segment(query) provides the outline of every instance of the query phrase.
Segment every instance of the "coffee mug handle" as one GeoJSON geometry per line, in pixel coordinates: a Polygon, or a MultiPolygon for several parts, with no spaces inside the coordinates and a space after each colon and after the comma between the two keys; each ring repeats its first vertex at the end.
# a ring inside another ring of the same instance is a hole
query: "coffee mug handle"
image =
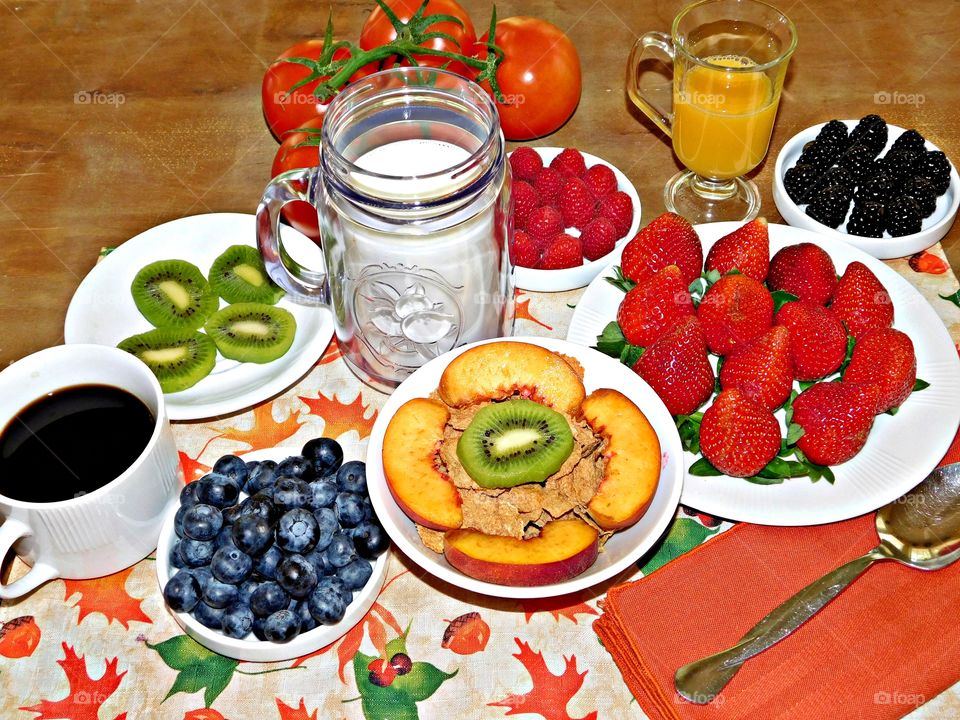
{"type": "Polygon", "coordinates": [[[672,98],[673,88],[673,81],[653,86],[640,87],[640,62],[652,58],[667,61],[672,66],[675,55],[672,39],[669,34],[661,32],[648,32],[639,38],[632,50],[628,59],[626,84],[629,97],[663,132],[672,137],[673,106],[672,98]]]}
{"type": "Polygon", "coordinates": [[[274,177],[266,187],[257,210],[256,223],[257,242],[269,276],[288,293],[295,302],[311,305],[329,305],[329,297],[326,272],[311,271],[298,263],[288,254],[282,243],[279,230],[279,222],[283,206],[292,201],[303,201],[315,206],[313,200],[319,175],[319,167],[293,169],[274,177]],[[298,188],[306,186],[306,192],[298,188]]]}
{"type": "MultiPolygon", "coordinates": [[[[59,576],[59,572],[53,567],[45,563],[36,563],[27,574],[10,584],[4,584],[0,581],[0,599],[13,599],[26,594],[46,582],[59,576]]],[[[5,557],[16,541],[32,533],[31,529],[22,522],[7,518],[0,527],[0,559],[5,557]]]]}

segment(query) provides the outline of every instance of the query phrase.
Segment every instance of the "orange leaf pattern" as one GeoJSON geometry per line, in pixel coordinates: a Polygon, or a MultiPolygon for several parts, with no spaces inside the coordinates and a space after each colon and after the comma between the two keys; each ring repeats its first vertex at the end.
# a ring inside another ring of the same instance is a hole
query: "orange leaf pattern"
{"type": "MultiPolygon", "coordinates": [[[[66,697],[58,701],[42,700],[36,705],[18,709],[39,714],[34,720],[54,720],[58,719],[79,720],[99,720],[99,709],[118,688],[127,671],[117,673],[118,658],[108,659],[103,675],[95,681],[88,675],[84,656],[77,656],[72,647],[63,642],[64,659],[58,661],[68,680],[70,689],[66,697]]],[[[126,717],[126,712],[114,719],[121,720],[126,717]]]]}
{"type": "Polygon", "coordinates": [[[299,700],[299,706],[295,708],[287,705],[278,698],[274,698],[278,708],[281,720],[317,720],[318,709],[308,714],[305,704],[304,697],[299,700]]]}
{"type": "Polygon", "coordinates": [[[254,449],[271,448],[279,445],[298,431],[300,427],[299,419],[301,415],[292,413],[283,421],[279,422],[274,419],[273,412],[273,402],[253,408],[254,423],[252,428],[246,429],[231,427],[222,430],[222,437],[236,441],[250,444],[254,449]]]}
{"type": "Polygon", "coordinates": [[[519,600],[523,609],[526,621],[529,623],[533,615],[538,612],[549,612],[559,623],[560,617],[565,617],[577,625],[577,614],[583,614],[597,616],[598,612],[592,607],[583,602],[579,594],[542,599],[519,600]]]}
{"type": "Polygon", "coordinates": [[[333,337],[322,355],[316,365],[323,365],[331,363],[340,358],[342,354],[335,337],[333,337]]]}
{"type": "Polygon", "coordinates": [[[949,265],[936,255],[926,251],[921,251],[911,256],[908,262],[910,267],[916,272],[938,275],[946,273],[949,269],[949,265]]]}
{"type": "Polygon", "coordinates": [[[226,720],[220,712],[211,708],[202,708],[185,713],[183,720],[226,720]]]}
{"type": "Polygon", "coordinates": [[[181,465],[185,480],[188,483],[198,479],[209,472],[211,467],[199,462],[199,458],[203,455],[210,443],[222,435],[217,434],[208,439],[196,456],[192,457],[182,451],[178,451],[181,465]]]}
{"type": "Polygon", "coordinates": [[[141,609],[142,599],[131,597],[126,590],[126,583],[133,570],[132,567],[118,573],[90,580],[63,580],[65,587],[65,601],[76,593],[81,594],[75,606],[79,608],[78,626],[87,615],[97,612],[103,614],[109,622],[116,620],[125,628],[129,629],[129,621],[152,623],[152,621],[141,609]]]}
{"type": "Polygon", "coordinates": [[[550,332],[553,328],[532,315],[529,309],[529,305],[532,300],[528,297],[523,300],[517,299],[515,305],[515,317],[518,319],[524,319],[529,320],[543,327],[550,332]]]}
{"type": "Polygon", "coordinates": [[[307,406],[311,414],[321,417],[325,422],[323,434],[327,437],[336,438],[351,430],[356,430],[361,439],[369,436],[377,416],[377,411],[373,410],[369,417],[365,416],[370,407],[363,404],[362,392],[358,394],[354,401],[348,404],[340,402],[335,396],[328,398],[322,394],[315,398],[299,397],[307,406]]]}

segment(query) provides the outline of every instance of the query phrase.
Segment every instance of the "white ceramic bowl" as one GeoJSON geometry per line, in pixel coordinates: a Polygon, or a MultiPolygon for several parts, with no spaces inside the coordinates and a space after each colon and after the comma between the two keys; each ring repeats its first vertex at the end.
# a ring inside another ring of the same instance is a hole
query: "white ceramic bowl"
{"type": "MultiPolygon", "coordinates": [[[[880,259],[885,259],[908,256],[932,246],[948,232],[953,223],[960,205],[960,178],[952,161],[950,185],[945,194],[939,197],[934,213],[923,220],[921,232],[896,238],[891,237],[885,233],[884,238],[869,238],[846,234],[846,221],[836,230],[822,224],[809,217],[787,194],[783,182],[786,171],[795,165],[805,144],[815,139],[825,122],[806,129],[792,137],[780,151],[775,164],[773,192],[775,203],[784,220],[791,225],[814,231],[823,236],[848,243],[880,259]]],[[[883,156],[905,129],[888,123],[888,143],[879,156],[883,156]]],[[[858,120],[843,120],[850,130],[856,125],[858,120]]],[[[940,150],[927,140],[926,145],[927,150],[940,150]]]]}
{"type": "Polygon", "coordinates": [[[395,390],[380,412],[370,436],[367,459],[367,478],[370,497],[377,515],[396,547],[429,573],[457,587],[500,598],[545,598],[575,592],[612,578],[631,566],[653,546],[665,531],[676,511],[682,487],[683,464],[682,449],[673,419],[655,392],[629,368],[615,360],[590,348],[557,339],[532,337],[515,337],[484,341],[457,348],[431,361],[417,370],[395,390]],[[427,549],[421,542],[414,524],[403,512],[392,497],[383,472],[382,445],[387,425],[400,406],[412,398],[429,396],[438,386],[441,375],[453,358],[474,346],[496,341],[521,341],[542,346],[577,359],[585,369],[584,383],[588,392],[600,387],[615,388],[632,400],[644,413],[658,435],[662,457],[659,484],[649,508],[636,524],[612,535],[593,565],[582,573],[566,581],[543,586],[523,587],[494,584],[469,577],[451,566],[444,557],[427,549]]]}
{"type": "MultiPolygon", "coordinates": [[[[254,662],[273,662],[287,660],[311,653],[337,640],[362,620],[378,596],[385,579],[390,551],[382,554],[373,564],[373,573],[365,586],[356,593],[342,620],[335,625],[321,626],[297,636],[285,644],[258,640],[252,634],[242,639],[232,638],[204,626],[188,613],[177,613],[167,609],[186,634],[208,649],[225,656],[240,660],[254,662]]],[[[161,592],[167,581],[177,571],[169,563],[170,548],[177,539],[174,528],[174,519],[179,503],[171,510],[163,524],[156,553],[156,570],[161,592]]],[[[250,452],[240,456],[245,460],[279,460],[297,452],[291,448],[274,448],[250,452]]]]}
{"type": "MultiPolygon", "coordinates": [[[[592,261],[586,261],[579,267],[554,270],[544,270],[515,266],[514,276],[516,286],[522,290],[554,292],[570,290],[584,287],[617,257],[624,243],[635,236],[639,229],[641,214],[641,206],[640,199],[635,188],[622,171],[608,161],[580,150],[588,169],[596,164],[605,164],[612,169],[617,179],[618,189],[630,196],[634,207],[633,221],[626,235],[617,241],[615,249],[606,255],[592,261]]],[[[565,149],[557,147],[541,147],[529,146],[541,156],[545,167],[565,149]]],[[[574,228],[569,228],[565,231],[574,236],[579,237],[580,231],[574,228]]]]}

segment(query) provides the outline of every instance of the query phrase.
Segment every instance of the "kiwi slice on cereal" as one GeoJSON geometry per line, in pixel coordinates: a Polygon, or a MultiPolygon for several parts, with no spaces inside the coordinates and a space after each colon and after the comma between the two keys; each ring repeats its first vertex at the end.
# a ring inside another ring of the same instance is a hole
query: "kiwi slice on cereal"
{"type": "Polygon", "coordinates": [[[212,289],[228,303],[255,302],[273,305],[286,293],[270,279],[258,250],[249,245],[233,245],[216,258],[211,267],[209,274],[209,283],[212,289]]]}
{"type": "Polygon", "coordinates": [[[563,415],[534,401],[523,399],[513,399],[488,405],[477,412],[457,443],[457,455],[467,474],[482,488],[507,488],[526,483],[542,482],[559,470],[573,449],[574,443],[570,427],[563,415]]]}

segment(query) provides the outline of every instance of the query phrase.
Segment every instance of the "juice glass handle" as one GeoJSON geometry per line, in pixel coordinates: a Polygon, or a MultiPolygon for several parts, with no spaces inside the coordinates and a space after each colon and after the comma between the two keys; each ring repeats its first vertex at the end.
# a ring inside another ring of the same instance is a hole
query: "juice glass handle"
{"type": "Polygon", "coordinates": [[[319,176],[319,167],[311,167],[291,170],[274,177],[264,190],[256,215],[256,231],[259,250],[270,278],[288,292],[295,302],[311,305],[329,305],[329,297],[326,272],[310,270],[296,262],[284,248],[279,231],[279,221],[283,206],[292,201],[305,201],[316,207],[314,200],[319,176]],[[298,187],[306,187],[305,192],[298,187]]]}
{"type": "MultiPolygon", "coordinates": [[[[6,584],[0,582],[0,599],[14,599],[26,594],[45,582],[59,576],[59,572],[49,564],[37,562],[25,575],[12,583],[6,584]]],[[[0,561],[4,558],[16,542],[22,538],[32,534],[30,527],[20,521],[7,518],[0,527],[0,561]]]]}
{"type": "Polygon", "coordinates": [[[632,49],[628,59],[627,72],[627,92],[632,101],[668,136],[672,136],[673,109],[672,104],[672,83],[664,83],[659,86],[641,87],[639,83],[640,63],[646,59],[653,58],[673,64],[675,53],[670,35],[662,32],[649,32],[640,37],[632,49]]]}

